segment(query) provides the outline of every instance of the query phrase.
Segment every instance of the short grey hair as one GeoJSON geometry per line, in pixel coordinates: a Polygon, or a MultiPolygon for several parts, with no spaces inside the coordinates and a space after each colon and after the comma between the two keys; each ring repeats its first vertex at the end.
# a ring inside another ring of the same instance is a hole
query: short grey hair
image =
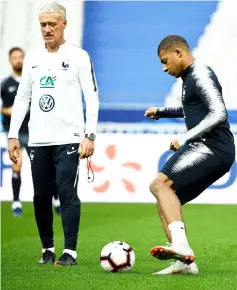
{"type": "Polygon", "coordinates": [[[65,20],[66,18],[66,10],[64,6],[63,8],[63,6],[56,3],[49,3],[51,4],[47,4],[43,6],[40,10],[40,14],[43,13],[53,13],[57,12],[61,14],[65,20]]]}

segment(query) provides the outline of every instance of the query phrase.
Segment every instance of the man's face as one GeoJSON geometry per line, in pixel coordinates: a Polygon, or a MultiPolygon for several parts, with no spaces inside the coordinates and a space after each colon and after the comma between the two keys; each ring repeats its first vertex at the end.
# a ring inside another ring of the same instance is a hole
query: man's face
{"type": "Polygon", "coordinates": [[[12,52],[9,58],[9,60],[13,70],[17,72],[21,72],[22,70],[24,57],[24,53],[23,52],[19,50],[16,50],[12,52]]]}
{"type": "Polygon", "coordinates": [[[60,13],[54,12],[56,13],[41,13],[39,17],[39,19],[41,27],[41,32],[45,43],[50,45],[55,44],[60,42],[64,35],[64,31],[66,27],[67,23],[67,22],[60,13]]]}
{"type": "Polygon", "coordinates": [[[181,57],[181,51],[178,49],[173,50],[169,49],[167,51],[163,50],[162,49],[159,53],[159,56],[160,60],[163,65],[163,69],[165,73],[166,72],[170,75],[174,76],[174,77],[178,78],[180,77],[182,72],[181,57]]]}

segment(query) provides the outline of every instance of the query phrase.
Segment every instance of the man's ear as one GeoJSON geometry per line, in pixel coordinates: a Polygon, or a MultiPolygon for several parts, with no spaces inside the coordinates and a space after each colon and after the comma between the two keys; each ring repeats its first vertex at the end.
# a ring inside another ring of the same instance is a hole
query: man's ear
{"type": "Polygon", "coordinates": [[[179,58],[183,57],[182,56],[182,52],[181,49],[177,48],[176,47],[175,52],[176,56],[179,58]]]}

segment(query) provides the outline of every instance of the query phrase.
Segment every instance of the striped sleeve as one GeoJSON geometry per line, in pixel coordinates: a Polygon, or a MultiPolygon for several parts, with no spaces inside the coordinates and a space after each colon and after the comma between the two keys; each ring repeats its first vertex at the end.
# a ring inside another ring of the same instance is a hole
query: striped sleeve
{"type": "Polygon", "coordinates": [[[183,118],[184,116],[183,111],[183,107],[181,106],[179,107],[162,107],[158,108],[157,113],[156,111],[156,116],[160,117],[161,118],[183,118]]]}
{"type": "Polygon", "coordinates": [[[217,80],[213,72],[204,65],[196,64],[192,74],[193,88],[207,110],[207,114],[203,120],[196,126],[187,132],[184,137],[179,140],[179,144],[182,145],[186,142],[195,139],[203,137],[207,133],[211,131],[214,128],[227,119],[227,113],[222,95],[220,91],[217,86],[217,80]]]}

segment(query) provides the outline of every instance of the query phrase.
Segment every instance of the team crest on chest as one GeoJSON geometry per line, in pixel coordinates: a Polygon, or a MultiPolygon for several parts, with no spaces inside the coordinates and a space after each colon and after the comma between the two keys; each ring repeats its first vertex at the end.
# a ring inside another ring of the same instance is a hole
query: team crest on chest
{"type": "Polygon", "coordinates": [[[67,60],[65,60],[62,62],[62,66],[63,70],[67,71],[69,67],[69,61],[67,60]]]}

